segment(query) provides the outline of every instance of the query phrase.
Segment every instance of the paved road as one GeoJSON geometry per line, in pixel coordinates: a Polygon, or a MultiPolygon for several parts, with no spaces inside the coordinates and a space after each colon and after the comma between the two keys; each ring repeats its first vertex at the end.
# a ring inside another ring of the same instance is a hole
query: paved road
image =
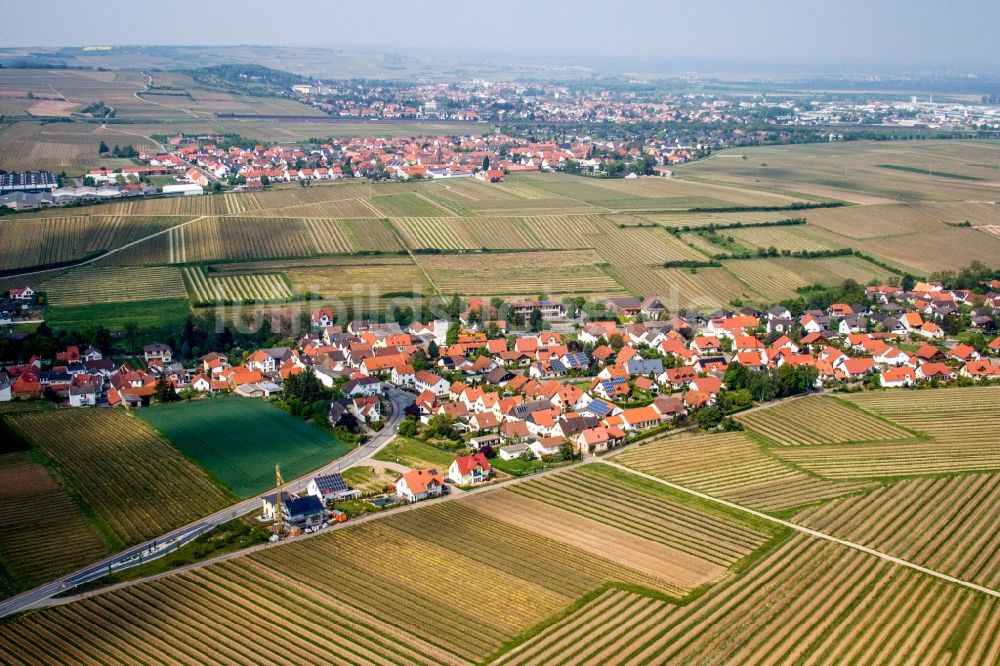
{"type": "MultiPolygon", "coordinates": [[[[103,577],[111,571],[119,571],[166,554],[192,541],[202,534],[237,517],[251,513],[261,508],[261,498],[270,492],[266,492],[172,531],[153,540],[137,545],[56,580],[0,602],[0,617],[27,610],[70,588],[103,577]]],[[[392,408],[384,429],[363,445],[321,468],[287,483],[286,488],[292,491],[302,490],[314,476],[325,473],[338,472],[369,458],[393,439],[404,416],[404,408],[415,400],[412,395],[392,388],[388,395],[392,408]]]]}

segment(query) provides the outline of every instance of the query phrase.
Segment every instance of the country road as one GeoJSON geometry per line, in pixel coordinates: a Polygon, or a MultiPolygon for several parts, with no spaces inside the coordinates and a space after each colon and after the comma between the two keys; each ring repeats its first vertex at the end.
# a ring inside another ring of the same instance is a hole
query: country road
{"type": "MultiPolygon", "coordinates": [[[[139,555],[150,552],[156,543],[162,547],[155,555],[161,556],[194,540],[199,536],[224,523],[260,509],[262,498],[273,491],[267,491],[156,538],[134,546],[63,577],[0,602],[0,618],[29,609],[45,602],[55,595],[81,584],[101,578],[111,571],[117,571],[137,565],[152,558],[139,555]],[[168,543],[170,548],[162,548],[168,543]]],[[[404,417],[404,408],[414,401],[413,395],[392,388],[388,395],[392,408],[389,418],[384,429],[363,445],[320,468],[287,483],[286,489],[293,492],[303,490],[310,480],[316,475],[342,471],[371,457],[391,441],[404,417]]]]}

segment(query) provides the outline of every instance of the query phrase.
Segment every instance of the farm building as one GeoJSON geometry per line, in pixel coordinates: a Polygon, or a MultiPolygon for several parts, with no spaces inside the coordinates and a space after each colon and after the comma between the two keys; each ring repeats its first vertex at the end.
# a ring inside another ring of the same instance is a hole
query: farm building
{"type": "Polygon", "coordinates": [[[171,196],[194,196],[203,194],[204,191],[202,186],[194,183],[189,183],[185,184],[165,185],[162,189],[163,194],[171,196]]]}

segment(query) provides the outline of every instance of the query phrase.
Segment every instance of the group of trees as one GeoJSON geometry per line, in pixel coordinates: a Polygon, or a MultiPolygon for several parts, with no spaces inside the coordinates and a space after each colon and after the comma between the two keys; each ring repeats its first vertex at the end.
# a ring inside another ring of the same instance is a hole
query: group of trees
{"type": "Polygon", "coordinates": [[[116,145],[113,148],[109,149],[106,143],[102,140],[99,145],[99,154],[103,156],[107,156],[109,155],[114,158],[137,158],[139,153],[134,146],[130,144],[123,147],[116,145]]]}
{"type": "Polygon", "coordinates": [[[193,359],[213,351],[228,354],[231,350],[277,346],[282,342],[291,342],[273,330],[270,320],[265,318],[254,332],[240,332],[207,316],[186,315],[185,319],[157,326],[143,327],[130,321],[112,328],[100,323],[82,328],[54,329],[45,321],[24,337],[0,337],[0,360],[12,362],[23,361],[36,355],[44,359],[50,359],[71,344],[80,347],[93,346],[106,355],[118,353],[135,354],[143,344],[154,341],[168,343],[178,359],[193,359]]]}
{"type": "Polygon", "coordinates": [[[728,366],[724,378],[727,392],[745,391],[751,400],[763,402],[805,393],[813,389],[818,377],[818,369],[814,366],[794,366],[787,364],[774,368],[769,368],[757,371],[750,369],[733,360],[728,366]]]}

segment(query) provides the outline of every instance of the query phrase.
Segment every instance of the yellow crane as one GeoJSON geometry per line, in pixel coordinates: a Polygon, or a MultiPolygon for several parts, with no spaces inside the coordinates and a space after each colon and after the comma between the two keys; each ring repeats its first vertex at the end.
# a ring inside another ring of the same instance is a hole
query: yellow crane
{"type": "Polygon", "coordinates": [[[282,497],[282,493],[284,482],[280,470],[280,463],[275,466],[276,489],[275,500],[275,512],[276,518],[275,529],[275,533],[280,536],[283,532],[282,497]]]}

